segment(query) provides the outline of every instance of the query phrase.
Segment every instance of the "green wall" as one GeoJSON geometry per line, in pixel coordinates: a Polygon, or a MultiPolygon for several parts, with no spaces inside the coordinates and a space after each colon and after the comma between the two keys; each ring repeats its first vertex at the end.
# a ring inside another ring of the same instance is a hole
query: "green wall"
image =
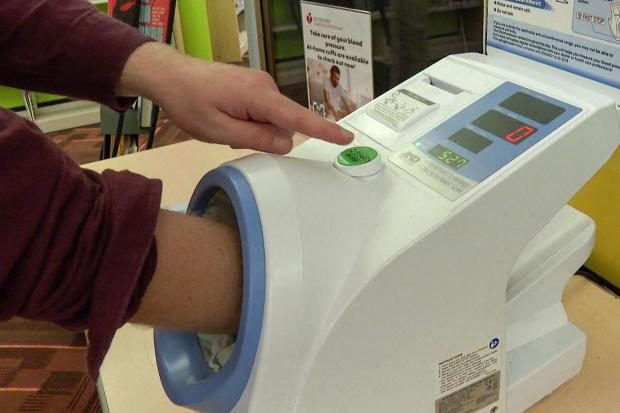
{"type": "MultiPolygon", "coordinates": [[[[274,33],[274,56],[276,60],[284,60],[294,58],[303,57],[304,53],[303,44],[303,35],[299,29],[293,29],[274,33]]],[[[295,18],[291,10],[288,0],[272,0],[272,23],[273,27],[282,26],[290,27],[296,25],[295,18]]]]}
{"type": "Polygon", "coordinates": [[[213,60],[213,56],[211,44],[211,39],[209,31],[207,9],[205,0],[178,0],[179,16],[183,33],[183,41],[186,54],[191,56],[208,60],[213,60]]]}
{"type": "Polygon", "coordinates": [[[24,102],[22,96],[21,91],[16,89],[0,86],[0,107],[10,109],[24,106],[24,102]]]}

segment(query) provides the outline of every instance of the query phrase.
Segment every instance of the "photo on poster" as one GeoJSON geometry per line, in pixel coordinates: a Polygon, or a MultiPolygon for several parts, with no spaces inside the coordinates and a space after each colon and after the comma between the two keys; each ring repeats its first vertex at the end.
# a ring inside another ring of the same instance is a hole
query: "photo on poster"
{"type": "Polygon", "coordinates": [[[367,11],[325,5],[308,2],[301,2],[303,32],[309,107],[312,111],[329,120],[338,121],[372,100],[373,96],[371,19],[367,11]]]}
{"type": "Polygon", "coordinates": [[[371,96],[368,90],[361,90],[367,82],[365,79],[360,79],[362,88],[356,87],[355,83],[356,77],[351,69],[333,64],[311,59],[306,59],[306,65],[308,84],[309,106],[312,111],[328,119],[337,121],[351,113],[371,100],[371,96]]]}

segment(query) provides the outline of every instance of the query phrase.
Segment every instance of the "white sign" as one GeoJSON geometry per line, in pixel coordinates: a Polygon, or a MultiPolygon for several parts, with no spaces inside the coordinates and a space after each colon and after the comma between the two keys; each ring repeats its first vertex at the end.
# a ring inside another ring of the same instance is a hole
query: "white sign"
{"type": "Polygon", "coordinates": [[[488,45],[533,59],[600,82],[620,89],[620,0],[489,0],[487,30],[488,45]]]}
{"type": "Polygon", "coordinates": [[[369,12],[302,1],[301,6],[308,90],[308,99],[310,109],[326,118],[337,121],[373,99],[372,55],[371,40],[371,17],[369,12]]]}
{"type": "Polygon", "coordinates": [[[373,107],[368,113],[368,115],[397,131],[401,131],[416,120],[421,118],[439,106],[435,103],[411,91],[404,88],[400,88],[391,91],[387,93],[375,103],[373,107]]]}

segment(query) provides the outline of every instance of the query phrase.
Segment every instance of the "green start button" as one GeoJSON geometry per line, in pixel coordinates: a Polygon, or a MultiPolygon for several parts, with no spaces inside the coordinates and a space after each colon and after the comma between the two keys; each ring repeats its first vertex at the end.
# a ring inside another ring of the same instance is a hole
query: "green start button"
{"type": "Polygon", "coordinates": [[[352,147],[345,150],[340,153],[337,159],[337,163],[345,167],[362,165],[370,162],[378,157],[379,155],[377,151],[370,147],[364,146],[355,146],[357,147],[352,147]]]}
{"type": "Polygon", "coordinates": [[[333,164],[336,169],[345,174],[355,178],[363,178],[372,176],[377,174],[382,170],[383,164],[381,157],[377,150],[367,146],[355,146],[344,150],[338,155],[333,164]]]}

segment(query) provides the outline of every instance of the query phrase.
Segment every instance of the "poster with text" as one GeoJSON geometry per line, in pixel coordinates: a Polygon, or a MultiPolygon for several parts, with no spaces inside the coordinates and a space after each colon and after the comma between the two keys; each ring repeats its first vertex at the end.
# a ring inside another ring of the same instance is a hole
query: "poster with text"
{"type": "Polygon", "coordinates": [[[139,0],[108,0],[108,14],[118,20],[122,21],[131,26],[136,28],[138,27],[139,19],[140,7],[139,0]]]}
{"type": "Polygon", "coordinates": [[[168,31],[170,30],[169,23],[172,5],[170,0],[141,0],[140,15],[140,30],[147,36],[159,42],[166,42],[168,38],[168,31]]]}
{"type": "Polygon", "coordinates": [[[372,57],[371,36],[371,17],[368,11],[343,8],[302,1],[301,6],[309,107],[314,112],[326,118],[337,121],[373,99],[372,57]]]}
{"type": "Polygon", "coordinates": [[[172,10],[172,4],[171,0],[108,0],[108,14],[113,17],[137,28],[147,36],[159,42],[164,42],[168,39],[169,23],[172,10]]]}
{"type": "Polygon", "coordinates": [[[487,36],[489,46],[518,54],[620,89],[620,0],[489,0],[488,5],[487,36]]]}

